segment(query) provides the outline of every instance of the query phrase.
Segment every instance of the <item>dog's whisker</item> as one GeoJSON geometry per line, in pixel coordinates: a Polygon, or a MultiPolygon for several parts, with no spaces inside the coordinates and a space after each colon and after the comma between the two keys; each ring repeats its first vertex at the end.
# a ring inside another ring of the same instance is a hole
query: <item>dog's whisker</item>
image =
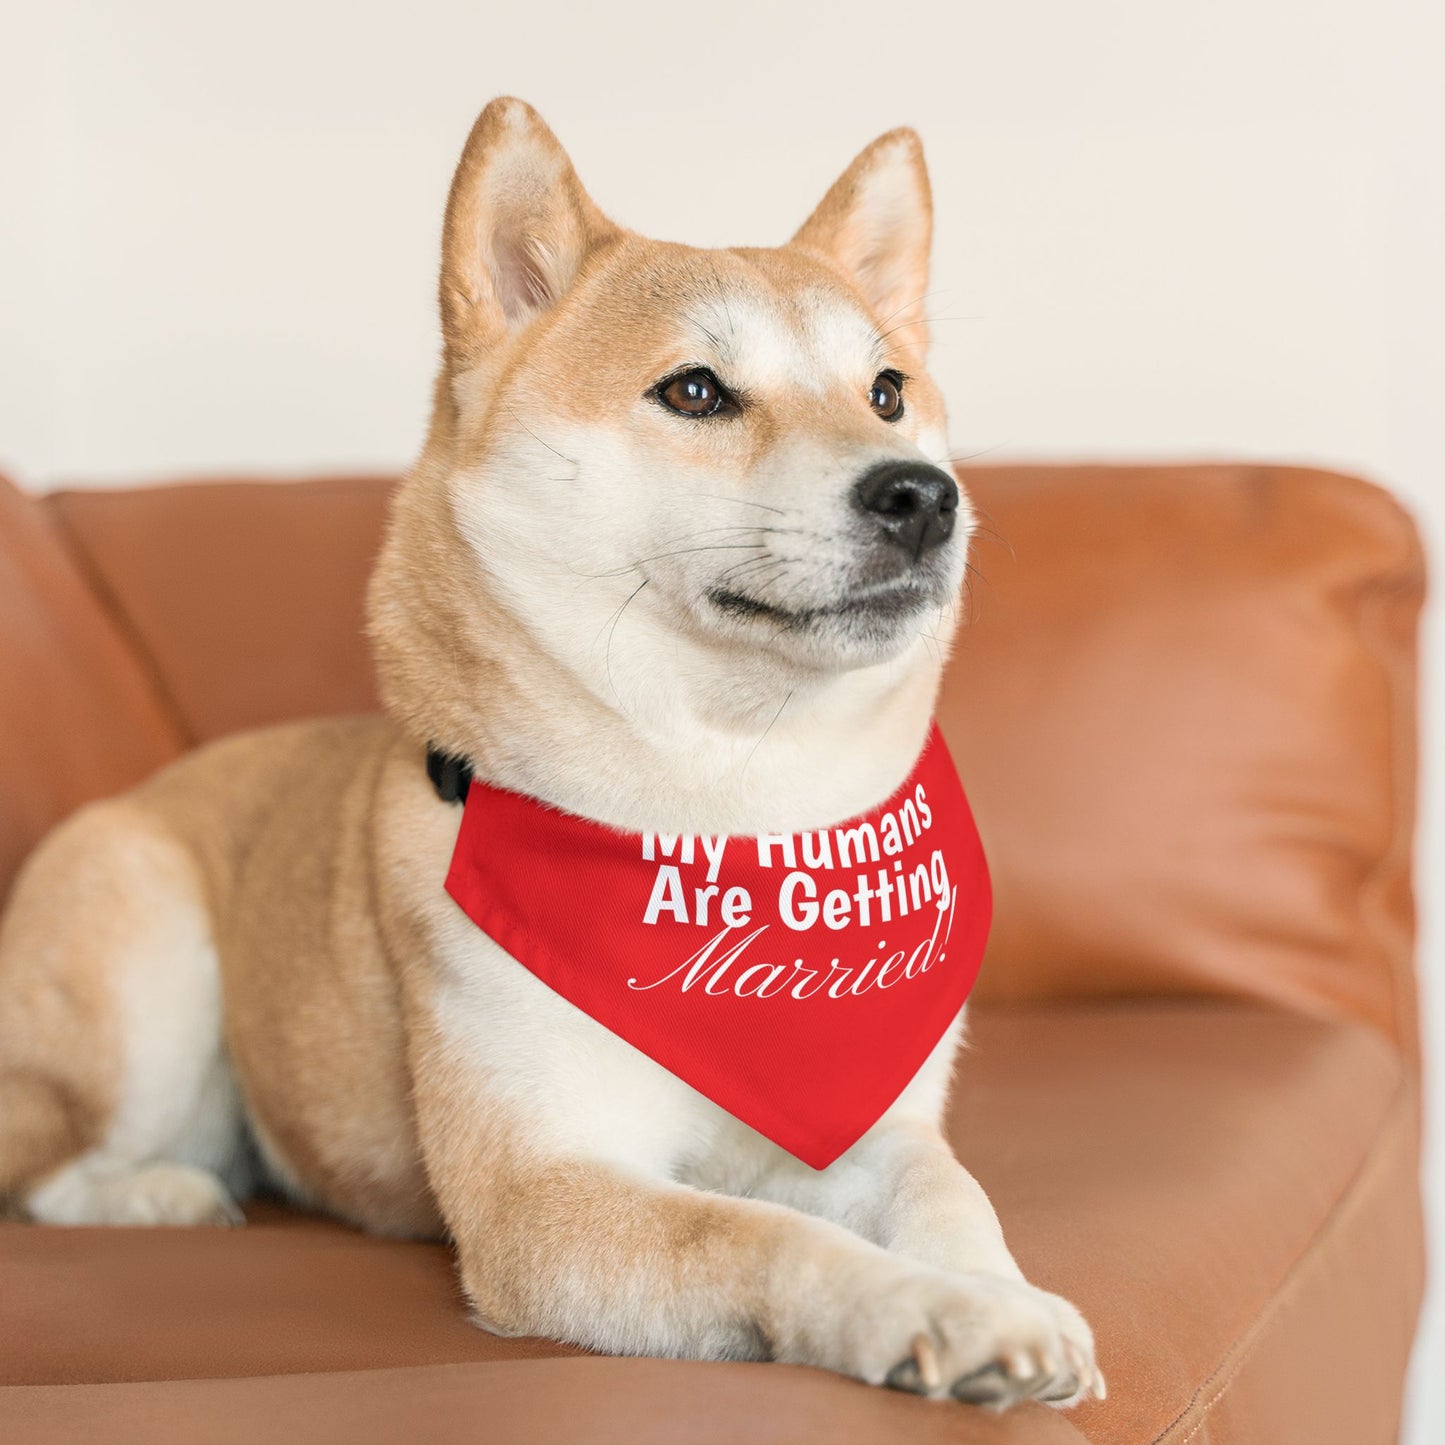
{"type": "Polygon", "coordinates": [[[935,465],[944,466],[962,464],[999,452],[1006,443],[997,443],[973,452],[949,455],[930,459],[935,465]]]}
{"type": "Polygon", "coordinates": [[[723,533],[742,534],[756,536],[797,534],[806,530],[802,528],[790,528],[771,526],[763,526],[750,523],[702,529],[666,539],[665,545],[689,541],[696,538],[723,533]]]}
{"type": "Polygon", "coordinates": [[[941,640],[925,625],[920,630],[918,635],[928,649],[932,651],[936,661],[941,664],[943,659],[943,650],[941,640]]]}
{"type": "Polygon", "coordinates": [[[759,748],[778,721],[791,698],[794,694],[794,690],[790,689],[762,733],[754,744],[745,760],[739,775],[740,784],[745,775],[748,767],[759,748]]]}
{"type": "Polygon", "coordinates": [[[771,552],[763,552],[757,557],[732,564],[721,572],[715,580],[718,582],[735,580],[739,576],[751,568],[770,562],[784,562],[791,559],[781,559],[771,552]]]}
{"type": "Polygon", "coordinates": [[[616,688],[611,669],[611,655],[613,643],[618,626],[628,607],[648,584],[649,579],[645,578],[628,596],[612,617],[604,655],[604,668],[609,688],[620,707],[625,706],[616,688]]]}
{"type": "Polygon", "coordinates": [[[547,450],[566,462],[575,469],[573,477],[561,480],[574,481],[580,472],[580,462],[576,459],[568,456],[548,443],[539,436],[523,421],[514,408],[503,399],[502,404],[519,426],[536,442],[547,450]]]}
{"type": "Polygon", "coordinates": [[[976,519],[981,519],[984,525],[975,527],[975,535],[981,535],[1002,545],[1008,552],[1012,560],[1017,561],[1015,549],[1004,532],[1000,530],[991,514],[974,504],[973,508],[976,519]]]}
{"type": "Polygon", "coordinates": [[[734,565],[711,582],[700,595],[705,599],[710,591],[723,581],[736,582],[738,569],[744,569],[756,565],[760,567],[770,563],[776,570],[756,573],[749,580],[758,588],[766,588],[786,574],[788,569],[799,559],[793,558],[779,558],[769,555],[734,565]]]}
{"type": "Polygon", "coordinates": [[[746,498],[721,496],[717,494],[691,493],[692,496],[704,499],[721,501],[728,504],[734,504],[754,507],[773,512],[779,515],[787,515],[789,509],[781,508],[746,498]]]}
{"type": "Polygon", "coordinates": [[[811,586],[815,579],[827,570],[828,564],[822,563],[805,572],[802,576],[775,605],[785,610],[790,610],[793,600],[803,588],[811,586]]]}
{"type": "Polygon", "coordinates": [[[698,553],[728,550],[756,550],[758,544],[746,542],[717,543],[681,548],[653,554],[634,561],[627,570],[632,570],[646,563],[680,556],[693,555],[698,553]]]}
{"type": "Polygon", "coordinates": [[[590,580],[598,580],[616,578],[637,570],[647,563],[674,557],[712,551],[731,550],[756,550],[757,543],[718,543],[658,553],[638,559],[624,566],[602,572],[592,573],[570,568],[574,575],[590,580]]]}
{"type": "MultiPolygon", "coordinates": [[[[727,588],[731,590],[740,590],[744,579],[737,576],[720,576],[705,586],[700,594],[704,599],[720,588],[727,588]]],[[[766,587],[770,581],[783,574],[783,569],[771,572],[755,572],[747,580],[760,587],[766,587]]],[[[764,569],[773,564],[769,559],[758,559],[757,566],[764,569]]]]}
{"type": "Polygon", "coordinates": [[[877,339],[877,348],[886,357],[895,353],[900,347],[888,344],[890,339],[899,333],[912,328],[927,328],[946,322],[981,321],[987,318],[977,315],[948,316],[944,315],[926,315],[902,321],[880,333],[877,339]]]}
{"type": "Polygon", "coordinates": [[[878,326],[886,326],[893,318],[935,296],[947,295],[947,288],[934,288],[910,300],[897,307],[878,321],[878,326]]]}

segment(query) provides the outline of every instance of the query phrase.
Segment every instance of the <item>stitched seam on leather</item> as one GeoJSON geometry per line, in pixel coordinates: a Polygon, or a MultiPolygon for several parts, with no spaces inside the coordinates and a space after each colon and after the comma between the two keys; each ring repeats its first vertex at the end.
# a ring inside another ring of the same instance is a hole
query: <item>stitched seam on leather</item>
{"type": "MultiPolygon", "coordinates": [[[[1306,1276],[1310,1265],[1386,1159],[1386,1151],[1378,1146],[1372,1149],[1351,1177],[1300,1254],[1294,1259],[1283,1279],[1229,1349],[1228,1356],[1192,1394],[1188,1403],[1154,1438],[1150,1445],[1165,1445],[1184,1422],[1197,1411],[1199,1417],[1186,1435],[1173,1441],[1173,1445],[1187,1445],[1208,1420],[1209,1413],[1227,1391],[1242,1367],[1252,1359],[1252,1352],[1306,1276]],[[1209,1388],[1218,1387],[1201,1403],[1201,1398],[1209,1388]]],[[[1376,1131],[1377,1139],[1401,1122],[1402,1109],[1410,1096],[1410,1087],[1403,1081],[1393,1094],[1376,1131]]]]}
{"type": "Polygon", "coordinates": [[[199,739],[186,717],[144,635],[107,580],[95,559],[51,494],[46,500],[46,511],[93,596],[117,630],[124,644],[144,677],[167,720],[177,732],[184,751],[196,747],[199,739]]]}

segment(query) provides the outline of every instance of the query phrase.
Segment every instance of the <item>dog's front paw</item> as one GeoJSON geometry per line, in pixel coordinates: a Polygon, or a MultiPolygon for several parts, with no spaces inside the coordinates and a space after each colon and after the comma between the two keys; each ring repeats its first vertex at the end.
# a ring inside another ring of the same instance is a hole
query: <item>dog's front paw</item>
{"type": "Polygon", "coordinates": [[[984,1274],[947,1275],[919,1269],[893,1281],[884,1293],[860,1303],[848,1333],[854,1373],[869,1381],[939,1398],[947,1397],[1000,1409],[1029,1398],[1065,1408],[1091,1395],[1103,1399],[1106,1387],[1095,1360],[1091,1330],[1070,1303],[1019,1280],[984,1274]]]}

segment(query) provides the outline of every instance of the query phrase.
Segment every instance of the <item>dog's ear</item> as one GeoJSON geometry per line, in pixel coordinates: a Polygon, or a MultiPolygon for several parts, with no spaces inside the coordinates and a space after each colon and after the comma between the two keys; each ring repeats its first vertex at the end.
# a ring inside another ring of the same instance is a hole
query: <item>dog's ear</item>
{"type": "Polygon", "coordinates": [[[590,251],[619,233],[586,195],[565,151],[539,115],[525,102],[504,96],[489,103],[474,124],[452,181],[445,218],[440,289],[442,328],[448,359],[459,366],[468,366],[509,334],[555,304],[574,281],[590,251]]]}
{"type": "Polygon", "coordinates": [[[911,128],[898,128],[879,137],[858,155],[789,243],[828,257],[850,273],[878,321],[891,329],[908,326],[907,341],[920,351],[927,345],[922,306],[927,288],[932,226],[931,192],[920,139],[911,128]]]}

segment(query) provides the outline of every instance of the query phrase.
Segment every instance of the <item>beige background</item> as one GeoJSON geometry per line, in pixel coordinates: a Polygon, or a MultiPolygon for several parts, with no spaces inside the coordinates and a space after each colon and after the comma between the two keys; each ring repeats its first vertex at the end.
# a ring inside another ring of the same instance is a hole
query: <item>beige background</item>
{"type": "MultiPolygon", "coordinates": [[[[196,3],[0,0],[0,463],[33,484],[110,482],[198,471],[399,466],[419,441],[436,341],[431,299],[441,199],[459,144],[480,102],[501,90],[525,95],[548,115],[598,200],[622,221],[655,234],[717,244],[784,238],[855,150],[880,129],[910,121],[925,135],[938,199],[936,368],[953,403],[953,449],[993,456],[1253,456],[1321,461],[1390,481],[1419,512],[1437,552],[1445,529],[1445,179],[1445,29],[1438,0],[990,0],[872,0],[866,4],[551,3],[196,3]]],[[[1445,1002],[1439,928],[1442,791],[1436,770],[1421,887],[1429,936],[1434,1054],[1445,1059],[1445,1002]]],[[[1445,1440],[1445,1321],[1437,1304],[1418,1360],[1412,1442],[1445,1440]]],[[[1432,629],[1432,735],[1440,742],[1442,635],[1432,629]]],[[[1445,1161],[1437,1130],[1433,1172],[1436,1219],[1445,1224],[1445,1161]]]]}

